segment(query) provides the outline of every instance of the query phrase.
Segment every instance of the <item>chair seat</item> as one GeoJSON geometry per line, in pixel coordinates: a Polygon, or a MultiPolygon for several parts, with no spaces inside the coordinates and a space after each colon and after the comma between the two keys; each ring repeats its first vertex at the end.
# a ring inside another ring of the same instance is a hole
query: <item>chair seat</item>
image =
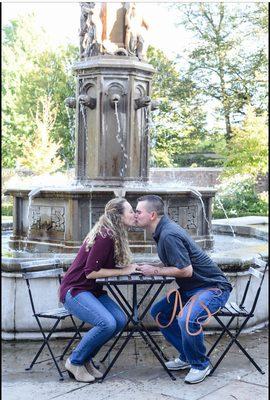
{"type": "Polygon", "coordinates": [[[241,307],[234,302],[227,302],[224,307],[222,307],[220,311],[216,314],[219,316],[241,316],[245,316],[250,315],[250,312],[248,311],[243,307],[241,307]]]}
{"type": "Polygon", "coordinates": [[[45,318],[65,318],[71,315],[64,307],[59,308],[53,309],[43,312],[41,312],[34,315],[45,318]]]}

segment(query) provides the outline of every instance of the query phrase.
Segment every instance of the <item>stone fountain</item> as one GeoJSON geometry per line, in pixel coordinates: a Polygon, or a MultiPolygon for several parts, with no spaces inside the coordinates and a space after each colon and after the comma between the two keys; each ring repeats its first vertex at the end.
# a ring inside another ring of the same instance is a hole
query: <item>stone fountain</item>
{"type": "MultiPolygon", "coordinates": [[[[103,212],[105,203],[115,196],[123,196],[135,207],[137,197],[147,193],[156,193],[164,199],[168,215],[186,229],[203,248],[210,249],[214,243],[211,233],[211,202],[216,190],[208,188],[198,189],[170,185],[149,185],[149,140],[151,111],[157,107],[157,103],[151,100],[151,82],[155,69],[144,60],[143,32],[148,26],[134,3],[81,3],[81,60],[75,63],[73,68],[77,81],[76,96],[66,99],[66,105],[76,109],[76,179],[70,186],[60,187],[41,187],[33,190],[20,188],[10,189],[6,192],[14,197],[14,223],[13,234],[10,239],[10,248],[44,252],[75,253],[86,235],[103,212]]],[[[152,253],[156,247],[152,245],[152,240],[144,231],[135,228],[130,233],[130,243],[133,252],[152,253]]]]}
{"type": "MultiPolygon", "coordinates": [[[[168,214],[191,234],[201,247],[211,252],[214,240],[211,231],[211,203],[216,191],[210,188],[190,187],[168,180],[164,183],[154,184],[149,181],[149,143],[151,112],[158,106],[151,98],[151,81],[155,70],[146,62],[143,32],[149,26],[141,15],[135,3],[81,3],[80,60],[74,64],[73,68],[77,78],[76,96],[66,99],[66,106],[76,109],[76,178],[70,185],[21,188],[9,188],[6,193],[12,195],[14,200],[13,217],[13,231],[8,246],[14,250],[12,257],[2,258],[3,300],[2,330],[4,339],[21,339],[38,338],[39,334],[27,300],[27,290],[21,274],[21,262],[30,261],[37,268],[59,265],[68,268],[84,238],[102,213],[107,202],[115,196],[124,196],[135,208],[137,197],[151,193],[160,195],[164,200],[168,214]]],[[[245,247],[241,254],[232,252],[232,243],[228,244],[227,254],[222,243],[223,253],[213,254],[215,260],[223,269],[231,272],[235,288],[233,295],[237,298],[245,285],[246,269],[258,247],[250,252],[245,247]]],[[[146,232],[137,227],[128,233],[135,262],[156,260],[155,245],[146,232]]],[[[47,278],[37,281],[37,293],[46,293],[46,297],[40,296],[40,308],[54,307],[58,301],[56,281],[47,278]]],[[[267,313],[264,300],[268,289],[265,285],[262,299],[261,312],[256,318],[256,324],[265,323],[267,313]]],[[[65,337],[71,335],[64,321],[59,327],[59,336],[65,337]]],[[[123,293],[127,299],[132,297],[126,286],[123,293]]],[[[149,316],[147,324],[154,329],[153,322],[149,316]]],[[[265,241],[259,248],[260,253],[265,251],[265,241]]],[[[236,239],[234,246],[241,248],[236,239]]]]}

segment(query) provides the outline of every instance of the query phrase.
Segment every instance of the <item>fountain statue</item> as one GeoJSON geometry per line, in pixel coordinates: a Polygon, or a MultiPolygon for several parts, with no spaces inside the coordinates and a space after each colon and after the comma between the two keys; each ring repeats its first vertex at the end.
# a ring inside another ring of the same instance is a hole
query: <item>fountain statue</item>
{"type": "MultiPolygon", "coordinates": [[[[86,235],[103,211],[107,201],[116,196],[125,196],[130,203],[135,206],[137,198],[146,193],[156,193],[164,199],[169,215],[189,232],[203,248],[210,249],[213,244],[213,237],[211,233],[211,202],[216,190],[208,188],[192,188],[170,183],[154,186],[149,184],[149,143],[151,112],[157,105],[151,98],[151,85],[154,69],[145,59],[146,45],[145,35],[149,25],[142,15],[139,3],[101,3],[85,2],[80,4],[81,9],[80,28],[80,60],[74,63],[73,70],[77,80],[76,94],[65,100],[66,107],[76,108],[76,126],[75,183],[65,187],[42,187],[34,190],[17,188],[7,190],[14,197],[14,223],[13,234],[10,239],[10,246],[14,249],[25,249],[46,252],[75,253],[86,235]]],[[[130,243],[133,252],[150,253],[156,251],[151,238],[142,229],[134,228],[130,233],[130,243]]]]}

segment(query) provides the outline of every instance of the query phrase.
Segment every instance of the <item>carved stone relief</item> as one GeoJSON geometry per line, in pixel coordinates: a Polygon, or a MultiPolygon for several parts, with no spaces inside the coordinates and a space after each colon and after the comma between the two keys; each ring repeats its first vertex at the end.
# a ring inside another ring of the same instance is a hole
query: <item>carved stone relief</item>
{"type": "Polygon", "coordinates": [[[169,215],[172,220],[180,225],[185,229],[189,231],[189,233],[193,233],[197,234],[198,226],[197,222],[198,218],[198,211],[197,206],[193,205],[191,206],[169,207],[168,210],[169,215]]]}
{"type": "Polygon", "coordinates": [[[65,232],[65,207],[42,206],[31,206],[31,230],[41,230],[52,231],[65,232]]]}

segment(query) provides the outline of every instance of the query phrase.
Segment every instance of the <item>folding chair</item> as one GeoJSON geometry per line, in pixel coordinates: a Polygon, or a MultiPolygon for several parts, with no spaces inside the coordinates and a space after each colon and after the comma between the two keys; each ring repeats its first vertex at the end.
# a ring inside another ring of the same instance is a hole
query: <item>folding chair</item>
{"type": "Polygon", "coordinates": [[[26,370],[30,370],[36,364],[51,360],[54,362],[60,376],[60,380],[64,379],[62,372],[58,364],[57,359],[62,360],[72,344],[77,337],[81,338],[80,331],[85,323],[83,322],[77,327],[73,317],[64,307],[60,307],[53,309],[37,312],[32,291],[32,279],[51,277],[57,278],[60,285],[63,272],[63,268],[56,268],[56,266],[60,264],[60,260],[47,260],[45,261],[39,260],[37,261],[25,262],[21,263],[22,275],[26,282],[32,310],[43,338],[43,342],[33,359],[30,365],[26,370]],[[65,319],[70,317],[74,328],[74,334],[64,349],[62,354],[59,356],[55,356],[49,343],[50,339],[55,332],[60,321],[65,319]],[[51,319],[55,321],[47,336],[41,322],[43,318],[47,319],[51,319]],[[37,361],[40,355],[45,347],[47,347],[50,353],[51,357],[41,361],[37,361]],[[35,271],[37,267],[42,270],[35,271]],[[52,268],[48,269],[49,265],[52,268]]]}
{"type": "Polygon", "coordinates": [[[209,350],[207,355],[209,356],[215,348],[226,332],[229,335],[230,339],[229,343],[218,360],[213,367],[210,374],[211,376],[228,352],[233,344],[235,343],[244,354],[261,374],[265,373],[258,365],[239,342],[237,337],[239,336],[249,320],[254,316],[254,313],[261,290],[263,282],[268,265],[269,264],[261,259],[253,259],[252,265],[258,266],[262,269],[261,271],[257,268],[249,267],[249,277],[241,300],[239,305],[229,300],[223,308],[222,308],[215,314],[213,316],[222,328],[221,334],[209,350]],[[250,292],[251,281],[255,278],[259,279],[256,293],[252,304],[249,311],[245,305],[246,299],[250,292]],[[230,329],[231,323],[238,317],[245,318],[234,331],[234,334],[230,329]],[[230,318],[226,325],[220,318],[223,317],[230,317],[230,318]]]}

